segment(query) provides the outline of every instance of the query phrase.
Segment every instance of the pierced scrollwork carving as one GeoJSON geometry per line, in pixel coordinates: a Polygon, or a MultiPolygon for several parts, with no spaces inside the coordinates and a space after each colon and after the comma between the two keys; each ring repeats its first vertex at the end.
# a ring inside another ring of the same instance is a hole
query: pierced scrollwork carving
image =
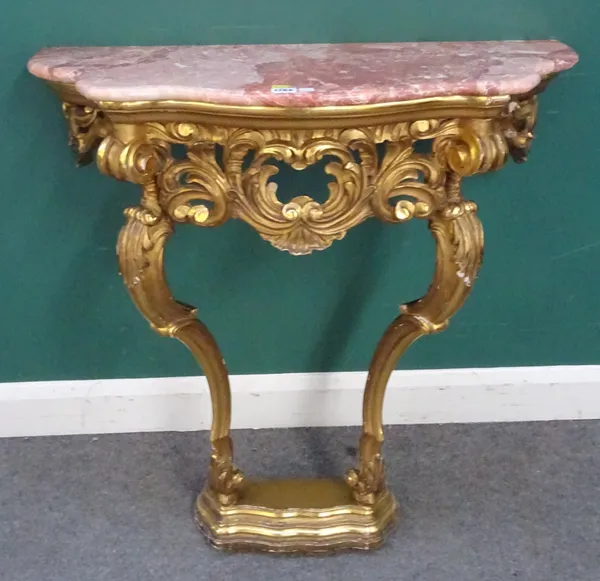
{"type": "MultiPolygon", "coordinates": [[[[343,238],[348,230],[372,216],[388,222],[402,222],[414,218],[428,219],[451,203],[446,181],[449,175],[465,176],[497,169],[504,164],[509,153],[520,160],[525,156],[535,119],[536,97],[511,103],[505,115],[492,118],[432,119],[426,118],[367,127],[318,129],[244,129],[186,122],[151,122],[132,125],[120,125],[104,137],[98,148],[98,165],[105,174],[142,184],[155,181],[158,188],[155,211],[164,211],[172,221],[208,227],[219,225],[232,217],[245,221],[275,247],[293,254],[306,254],[329,247],[333,241],[343,238]],[[328,185],[329,197],[321,203],[307,192],[300,192],[286,203],[278,199],[277,168],[270,160],[282,161],[299,171],[324,160],[329,160],[323,171],[334,178],[328,185]],[[417,153],[413,145],[419,140],[432,140],[432,153],[417,153]],[[172,152],[172,143],[186,146],[186,159],[176,159],[172,152]]],[[[94,127],[90,134],[104,135],[107,129],[98,113],[81,107],[80,114],[70,113],[73,124],[94,127]]],[[[82,147],[87,147],[90,137],[83,138],[82,147]]]]}
{"type": "Polygon", "coordinates": [[[445,173],[436,161],[429,156],[413,154],[411,145],[407,146],[403,144],[389,143],[386,148],[386,152],[374,181],[375,187],[371,201],[371,205],[376,216],[384,221],[393,222],[402,222],[414,217],[425,218],[429,216],[443,204],[445,196],[444,184],[445,180],[445,173]],[[392,205],[389,201],[396,200],[392,205]]]}
{"type": "Polygon", "coordinates": [[[373,215],[390,222],[402,222],[414,217],[426,218],[444,204],[444,170],[435,155],[414,154],[413,141],[449,134],[456,128],[456,121],[421,120],[367,128],[316,130],[261,130],[203,127],[188,123],[148,124],[147,131],[151,144],[176,143],[187,145],[187,160],[169,159],[157,177],[160,193],[160,204],[173,220],[203,226],[216,226],[233,217],[246,221],[265,239],[278,248],[294,254],[305,254],[326,248],[343,237],[348,230],[373,215]],[[326,158],[331,158],[324,171],[335,179],[328,184],[329,196],[322,204],[306,193],[301,193],[285,203],[277,198],[278,184],[272,180],[279,170],[269,160],[280,160],[299,171],[326,158]],[[215,144],[223,146],[222,160],[217,161],[215,144]],[[381,159],[376,145],[385,141],[385,153],[381,159]]]}
{"type": "Polygon", "coordinates": [[[509,153],[517,161],[525,160],[531,139],[537,108],[537,96],[531,96],[511,101],[503,115],[487,118],[427,118],[354,128],[304,129],[243,129],[185,121],[150,122],[112,127],[102,112],[91,107],[65,103],[63,107],[73,141],[84,162],[98,146],[98,164],[103,173],[141,184],[155,179],[160,192],[155,203],[175,222],[185,222],[200,226],[216,226],[233,217],[246,221],[265,239],[278,248],[296,254],[305,254],[326,248],[343,237],[348,230],[371,216],[390,222],[401,222],[414,218],[429,218],[449,204],[445,183],[447,174],[465,176],[497,169],[504,164],[509,153]],[[324,171],[335,179],[328,184],[329,196],[325,202],[316,201],[308,192],[300,192],[287,203],[278,200],[277,169],[269,159],[281,160],[299,171],[325,158],[331,158],[324,171]],[[429,154],[415,153],[413,145],[420,140],[432,140],[434,150],[429,154]],[[187,159],[174,159],[170,144],[180,144],[186,147],[187,159]],[[223,149],[217,154],[216,145],[223,149]]]}
{"type": "Polygon", "coordinates": [[[224,172],[217,162],[215,155],[215,144],[203,142],[190,147],[187,153],[188,160],[182,161],[170,161],[158,178],[158,184],[160,192],[160,203],[169,216],[177,222],[185,222],[205,226],[217,226],[227,220],[231,215],[232,207],[229,202],[228,193],[229,186],[224,172]]]}
{"type": "Polygon", "coordinates": [[[260,131],[234,133],[226,144],[224,158],[234,206],[234,215],[252,225],[262,237],[278,248],[294,254],[307,254],[314,250],[327,248],[335,240],[341,239],[349,228],[363,221],[370,213],[368,201],[370,191],[365,168],[355,160],[344,137],[336,139],[307,132],[300,136],[274,135],[264,135],[260,131]],[[338,158],[325,166],[325,173],[334,177],[334,181],[329,183],[329,197],[323,204],[319,203],[307,195],[298,195],[285,204],[277,198],[277,184],[269,180],[279,171],[274,165],[267,163],[271,158],[283,161],[300,171],[326,157],[338,158]],[[252,151],[253,157],[247,170],[240,167],[245,157],[252,151]]]}

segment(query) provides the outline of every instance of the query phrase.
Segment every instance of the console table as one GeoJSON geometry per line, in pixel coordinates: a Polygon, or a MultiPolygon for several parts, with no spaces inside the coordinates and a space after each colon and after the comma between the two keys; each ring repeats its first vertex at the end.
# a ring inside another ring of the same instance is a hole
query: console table
{"type": "Polygon", "coordinates": [[[196,502],[196,521],[209,540],[218,548],[314,552],[343,548],[368,549],[379,545],[395,519],[396,503],[384,480],[382,408],[387,381],[401,354],[419,337],[443,330],[471,291],[482,259],[483,235],[475,204],[461,196],[461,178],[501,168],[509,156],[519,163],[525,160],[532,137],[539,94],[556,74],[575,65],[578,56],[568,47],[553,41],[306,45],[118,47],[48,48],[29,60],[29,72],[47,81],[60,98],[72,145],[81,164],[96,158],[101,173],[141,185],[140,205],[125,210],[126,221],[118,240],[119,269],[135,304],[157,333],[178,339],[188,347],[206,374],[212,401],[211,457],[207,483],[196,502]],[[196,309],[171,297],[163,269],[163,249],[178,223],[213,228],[232,218],[244,220],[275,248],[300,256],[329,247],[351,228],[372,217],[395,224],[415,218],[427,220],[437,246],[435,275],[426,296],[400,307],[401,312],[384,333],[373,356],[364,393],[363,421],[357,465],[340,480],[320,479],[259,481],[246,478],[234,463],[230,434],[231,396],[225,361],[211,333],[196,317],[196,309]],[[328,199],[321,204],[304,193],[283,204],[278,198],[273,158],[301,170],[327,157],[325,172],[331,176],[328,199]],[[174,156],[173,145],[185,146],[186,157],[174,156]]]}

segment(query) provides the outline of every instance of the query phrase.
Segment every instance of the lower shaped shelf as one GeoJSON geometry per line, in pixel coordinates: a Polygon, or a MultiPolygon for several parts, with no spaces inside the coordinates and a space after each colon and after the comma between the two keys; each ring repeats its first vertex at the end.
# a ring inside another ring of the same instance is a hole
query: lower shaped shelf
{"type": "Polygon", "coordinates": [[[196,522],[213,547],[228,550],[312,553],[349,549],[368,550],[380,545],[395,522],[397,505],[393,495],[386,489],[379,493],[373,505],[360,504],[353,498],[351,488],[341,479],[298,479],[292,480],[249,481],[245,485],[239,500],[235,505],[225,506],[220,503],[216,495],[207,486],[198,496],[196,504],[196,522]]]}

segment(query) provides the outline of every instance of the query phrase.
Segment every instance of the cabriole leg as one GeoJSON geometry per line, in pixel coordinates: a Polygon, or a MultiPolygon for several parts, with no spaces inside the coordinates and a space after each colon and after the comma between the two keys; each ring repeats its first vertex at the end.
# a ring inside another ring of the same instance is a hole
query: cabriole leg
{"type": "Polygon", "coordinates": [[[381,451],[383,440],[383,426],[382,415],[385,391],[389,378],[399,359],[411,344],[423,335],[438,332],[446,328],[450,318],[462,305],[470,292],[481,263],[483,248],[483,232],[481,224],[476,215],[476,204],[464,201],[460,196],[458,176],[450,174],[447,179],[447,193],[449,204],[430,217],[430,229],[436,241],[436,271],[428,292],[424,297],[401,307],[401,313],[389,326],[380,340],[370,365],[363,401],[363,425],[359,448],[359,463],[357,468],[349,471],[347,481],[353,489],[356,500],[368,505],[372,505],[385,490],[384,472],[381,451]]]}

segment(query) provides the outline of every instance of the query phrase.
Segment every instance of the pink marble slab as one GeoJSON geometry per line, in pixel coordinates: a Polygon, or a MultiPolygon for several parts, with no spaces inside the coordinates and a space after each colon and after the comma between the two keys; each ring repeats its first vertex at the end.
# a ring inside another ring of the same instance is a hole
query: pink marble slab
{"type": "Polygon", "coordinates": [[[567,46],[555,41],[532,41],[345,44],[192,46],[136,47],[64,47],[43,49],[27,63],[30,73],[47,80],[75,84],[78,91],[91,100],[127,101],[168,99],[226,104],[300,107],[381,103],[450,95],[476,95],[489,96],[525,93],[537,86],[543,76],[570,68],[578,61],[577,54],[567,46]]]}

